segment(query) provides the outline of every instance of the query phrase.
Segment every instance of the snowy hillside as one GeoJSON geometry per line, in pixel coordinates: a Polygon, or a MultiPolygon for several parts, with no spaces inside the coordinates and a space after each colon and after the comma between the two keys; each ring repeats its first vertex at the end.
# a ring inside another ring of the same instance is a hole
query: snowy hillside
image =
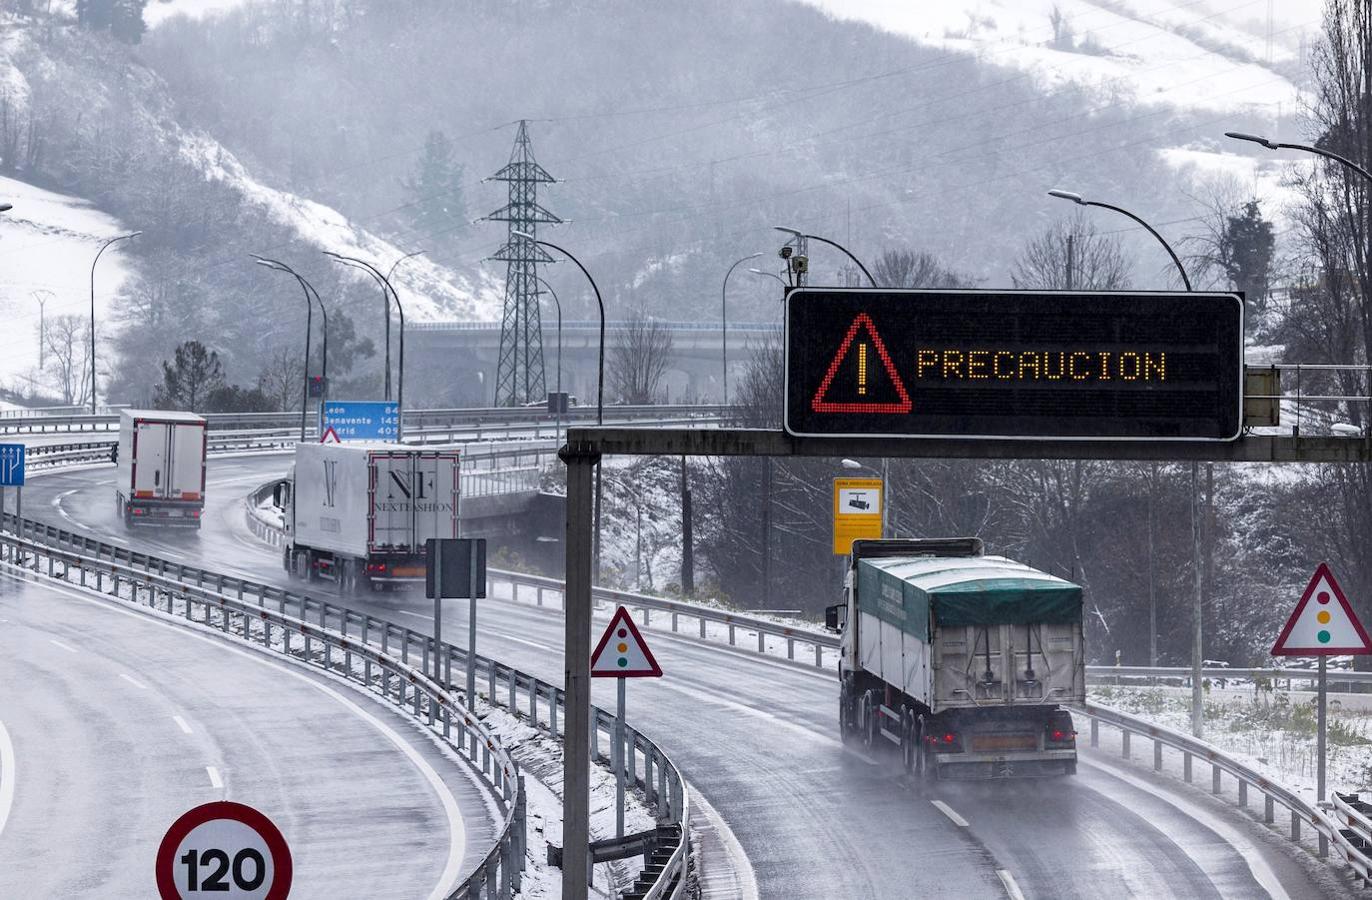
{"type": "MultiPolygon", "coordinates": [[[[36,374],[39,357],[40,297],[49,324],[58,316],[73,315],[89,319],[91,264],[102,242],[130,229],[80,199],[44,190],[9,178],[0,178],[0,202],[12,202],[14,209],[0,215],[0,313],[4,318],[6,334],[0,338],[0,383],[22,391],[36,374]]],[[[122,252],[127,244],[116,244],[100,258],[97,282],[97,316],[103,319],[113,297],[129,273],[129,264],[122,252]]]]}
{"type": "Polygon", "coordinates": [[[985,62],[1026,71],[1045,87],[1068,83],[1097,88],[1104,98],[1120,88],[1143,104],[1218,111],[1294,108],[1299,89],[1279,71],[1297,62],[1303,37],[1313,35],[1319,19],[1319,0],[1283,0],[1268,26],[1266,3],[1233,4],[1212,0],[1177,4],[1168,0],[946,0],[935,3],[912,3],[907,0],[797,0],[819,8],[835,18],[866,23],[928,45],[973,54],[985,62]],[[1054,9],[1062,16],[1053,22],[1054,9]]]}

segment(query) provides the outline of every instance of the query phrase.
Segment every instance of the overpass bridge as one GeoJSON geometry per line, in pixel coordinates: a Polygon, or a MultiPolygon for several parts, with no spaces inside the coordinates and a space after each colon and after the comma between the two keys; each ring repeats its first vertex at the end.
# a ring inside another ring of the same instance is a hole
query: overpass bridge
{"type": "MultiPolygon", "coordinates": [[[[451,392],[421,401],[491,403],[499,351],[501,324],[497,322],[427,322],[407,326],[406,333],[412,362],[406,371],[438,374],[443,385],[431,385],[451,392]]],[[[672,339],[672,349],[664,382],[668,402],[706,399],[717,403],[722,397],[720,376],[726,337],[719,322],[672,321],[658,320],[672,339]]],[[[598,320],[569,320],[562,323],[563,389],[587,402],[595,393],[600,328],[598,320]]],[[[727,339],[731,385],[745,369],[754,348],[781,338],[780,322],[741,322],[728,324],[727,339]]],[[[554,323],[543,323],[545,370],[550,391],[556,383],[557,331],[554,323]]],[[[607,357],[626,340],[628,320],[607,320],[605,342],[607,357]]]]}

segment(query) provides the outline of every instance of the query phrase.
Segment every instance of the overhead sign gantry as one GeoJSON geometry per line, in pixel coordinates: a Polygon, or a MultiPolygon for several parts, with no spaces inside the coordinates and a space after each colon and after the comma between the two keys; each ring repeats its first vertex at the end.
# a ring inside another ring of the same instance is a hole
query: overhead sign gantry
{"type": "Polygon", "coordinates": [[[1243,305],[1238,295],[1216,293],[960,291],[804,288],[791,291],[786,298],[786,431],[798,437],[886,437],[984,439],[1231,441],[1241,435],[1243,383],[1243,305]]]}

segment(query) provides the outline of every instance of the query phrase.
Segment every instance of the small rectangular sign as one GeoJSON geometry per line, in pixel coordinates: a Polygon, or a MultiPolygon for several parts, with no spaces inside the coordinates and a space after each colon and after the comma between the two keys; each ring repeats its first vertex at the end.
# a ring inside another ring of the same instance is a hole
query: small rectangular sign
{"type": "Polygon", "coordinates": [[[395,442],[399,436],[399,404],[392,401],[327,401],[322,404],[322,430],[330,430],[342,441],[374,441],[395,442]]]}
{"type": "Polygon", "coordinates": [[[882,524],[883,483],[881,479],[867,478],[835,478],[833,485],[833,554],[838,555],[848,555],[851,551],[853,541],[859,539],[879,539],[883,537],[882,524]]]}
{"type": "Polygon", "coordinates": [[[484,599],[486,595],[486,542],[485,538],[469,539],[431,539],[426,540],[426,564],[425,575],[426,597],[432,599],[436,597],[437,572],[441,568],[442,599],[472,598],[472,566],[475,562],[475,599],[484,599]]]}
{"type": "Polygon", "coordinates": [[[25,482],[25,444],[0,444],[0,486],[23,486],[25,482]]]}
{"type": "Polygon", "coordinates": [[[1234,440],[1242,432],[1244,309],[1239,295],[1218,293],[963,291],[803,288],[786,295],[784,428],[796,436],[948,438],[967,439],[1234,440]]]}

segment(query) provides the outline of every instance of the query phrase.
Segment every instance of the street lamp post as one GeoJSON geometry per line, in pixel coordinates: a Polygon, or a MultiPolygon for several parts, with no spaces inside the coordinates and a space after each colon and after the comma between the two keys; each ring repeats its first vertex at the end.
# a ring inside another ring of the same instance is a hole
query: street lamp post
{"type": "MultiPolygon", "coordinates": [[[[403,307],[388,278],[372,265],[360,259],[344,256],[331,251],[324,251],[324,254],[343,264],[366,271],[374,277],[382,288],[385,297],[395,301],[400,320],[399,363],[397,406],[396,441],[400,442],[403,438],[404,404],[404,320],[403,307]]],[[[386,351],[385,399],[390,400],[389,325],[389,299],[386,304],[385,329],[386,351]]],[[[401,262],[407,257],[403,257],[392,266],[392,270],[401,262]]],[[[424,252],[419,251],[411,256],[424,252]]]]}
{"type": "MultiPolygon", "coordinates": [[[[91,414],[95,415],[97,404],[96,333],[95,280],[96,265],[104,251],[114,243],[141,235],[142,231],[136,231],[131,233],[114,237],[106,241],[97,252],[91,266],[90,279],[90,334],[91,414]]],[[[6,204],[0,212],[10,209],[10,205],[6,204]]]]}
{"type": "MultiPolygon", "coordinates": [[[[1190,509],[1193,538],[1193,600],[1194,614],[1191,676],[1192,682],[1192,731],[1199,738],[1203,733],[1203,697],[1201,672],[1203,663],[1203,595],[1201,552],[1199,498],[1199,474],[1198,463],[1192,462],[1190,475],[1191,481],[1191,502],[1190,509]]],[[[1163,237],[1151,226],[1135,214],[1117,206],[1095,201],[1087,201],[1077,193],[1055,189],[1048,192],[1050,196],[1070,201],[1078,205],[1105,208],[1126,216],[1145,228],[1167,251],[1178,271],[1187,292],[1193,291],[1189,277],[1177,254],[1163,237]]]]}
{"type": "Polygon", "coordinates": [[[537,279],[540,284],[547,289],[555,304],[557,325],[557,365],[556,392],[557,396],[556,421],[556,439],[560,445],[562,430],[562,314],[559,299],[550,284],[539,275],[537,279]]]}
{"type": "Polygon", "coordinates": [[[1314,154],[1333,160],[1356,172],[1368,181],[1372,183],[1372,172],[1356,162],[1338,154],[1312,145],[1278,142],[1261,136],[1238,132],[1225,132],[1226,136],[1234,139],[1256,143],[1268,149],[1288,149],[1297,150],[1314,154]]]}
{"type": "Polygon", "coordinates": [[[775,230],[790,234],[800,239],[818,241],[836,248],[846,255],[864,274],[872,287],[878,287],[872,275],[858,258],[845,247],[834,241],[820,236],[804,233],[799,230],[783,226],[774,226],[775,230]]]}
{"type": "Polygon", "coordinates": [[[328,327],[327,310],[319,294],[305,278],[283,262],[255,255],[251,255],[256,263],[272,270],[286,273],[294,277],[303,291],[307,304],[307,331],[306,340],[305,383],[302,402],[301,423],[301,440],[305,440],[308,402],[308,367],[310,347],[310,336],[312,312],[312,300],[317,303],[321,311],[323,329],[321,371],[324,391],[320,398],[321,405],[328,388],[327,364],[328,358],[328,327]]]}
{"type": "Polygon", "coordinates": [[[723,281],[721,293],[722,371],[722,385],[723,405],[728,406],[728,365],[727,342],[727,286],[729,278],[737,267],[744,262],[757,258],[763,255],[760,251],[744,257],[733,263],[727,271],[723,281]]]}
{"type": "Polygon", "coordinates": [[[748,271],[752,274],[759,276],[769,277],[778,281],[784,291],[788,286],[786,281],[774,273],[756,268],[749,268],[748,271]]]}

